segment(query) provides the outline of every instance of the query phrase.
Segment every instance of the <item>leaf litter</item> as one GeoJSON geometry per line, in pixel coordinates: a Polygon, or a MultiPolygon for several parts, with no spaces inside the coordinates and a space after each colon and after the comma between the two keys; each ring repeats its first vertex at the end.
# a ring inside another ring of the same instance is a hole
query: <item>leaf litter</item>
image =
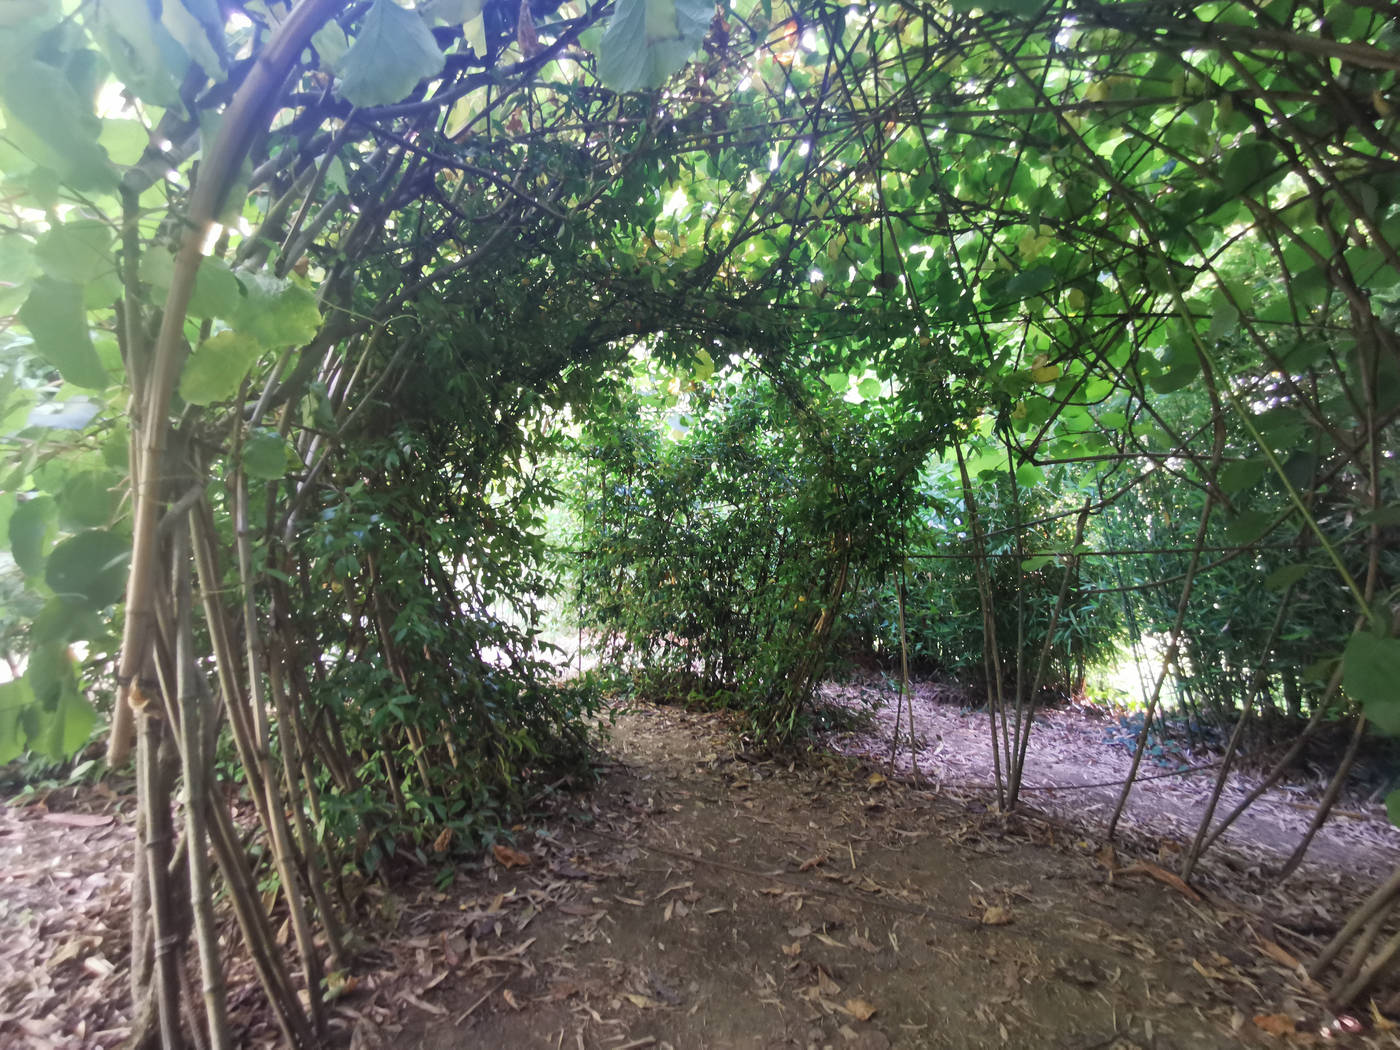
{"type": "MultiPolygon", "coordinates": [[[[1261,896],[1254,912],[1210,894],[1196,901],[1174,884],[1158,843],[1139,833],[1106,850],[1049,818],[1002,819],[966,791],[920,791],[848,757],[816,754],[794,764],[744,755],[726,718],[648,707],[624,716],[609,746],[616,758],[595,794],[563,797],[555,815],[475,863],[460,863],[445,887],[424,875],[377,895],[385,919],[350,967],[331,979],[332,1023],[340,1041],[361,1050],[402,1045],[441,1050],[462,1045],[733,1050],[1044,1046],[1224,1047],[1249,1039],[1310,1046],[1325,1036],[1396,1046],[1394,1027],[1381,1015],[1330,1017],[1299,963],[1300,944],[1275,901],[1261,896]]],[[[115,1048],[126,1035],[124,894],[130,842],[126,800],[95,797],[57,821],[43,807],[0,811],[0,910],[9,936],[0,950],[0,1045],[115,1048]]],[[[231,1006],[246,1046],[272,1045],[276,1033],[258,1016],[251,972],[230,972],[231,1006]]],[[[1315,924],[1333,915],[1326,902],[1316,907],[1315,924]]]]}

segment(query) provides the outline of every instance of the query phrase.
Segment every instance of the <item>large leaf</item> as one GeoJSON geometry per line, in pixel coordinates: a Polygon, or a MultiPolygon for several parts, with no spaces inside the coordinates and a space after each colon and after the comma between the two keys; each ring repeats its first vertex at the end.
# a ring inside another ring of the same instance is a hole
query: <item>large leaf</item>
{"type": "Polygon", "coordinates": [[[119,500],[118,479],[114,472],[103,470],[84,470],[73,475],[65,483],[57,495],[59,520],[67,528],[105,527],[112,518],[119,500]]]}
{"type": "Polygon", "coordinates": [[[233,330],[225,330],[205,341],[188,361],[181,376],[179,388],[181,397],[190,404],[206,405],[229,398],[236,393],[244,377],[264,350],[263,344],[244,334],[233,330]]]}
{"type": "Polygon", "coordinates": [[[45,554],[54,534],[56,508],[53,499],[44,495],[20,504],[10,517],[8,531],[11,550],[14,559],[21,571],[30,576],[38,575],[43,569],[45,554]]]}
{"type": "Polygon", "coordinates": [[[1343,686],[1349,696],[1361,704],[1366,715],[1377,728],[1390,735],[1400,735],[1400,692],[1396,689],[1400,680],[1400,639],[1378,637],[1367,632],[1353,634],[1345,650],[1343,658],[1343,686]]]}
{"type": "Polygon", "coordinates": [[[125,87],[146,101],[165,106],[180,106],[179,82],[189,64],[188,53],[156,18],[151,4],[144,0],[96,0],[95,32],[117,75],[125,87]]]}
{"type": "Polygon", "coordinates": [[[71,84],[63,71],[45,62],[31,60],[14,63],[0,82],[0,92],[8,117],[6,135],[36,163],[56,171],[63,180],[78,189],[103,189],[115,183],[115,173],[97,139],[102,124],[71,84]]]}
{"type": "Polygon", "coordinates": [[[25,751],[26,739],[21,724],[22,715],[32,707],[35,701],[32,690],[24,677],[0,685],[0,766],[5,764],[20,756],[25,751]]]}
{"type": "Polygon", "coordinates": [[[310,291],[294,283],[259,274],[238,274],[244,293],[231,319],[234,328],[242,335],[267,347],[281,347],[304,343],[314,337],[320,325],[320,316],[315,297],[310,291]]]}
{"type": "Polygon", "coordinates": [[[660,86],[668,77],[683,67],[703,41],[714,13],[714,5],[700,0],[620,0],[598,46],[598,75],[607,86],[618,92],[644,90],[660,86]]]}
{"type": "Polygon", "coordinates": [[[122,596],[126,583],[126,568],[130,552],[130,540],[104,529],[92,529],[70,537],[56,545],[48,557],[44,579],[54,593],[75,603],[98,609],[115,604],[122,596]]]}
{"type": "Polygon", "coordinates": [[[279,479],[285,475],[288,467],[288,446],[280,433],[272,429],[260,428],[250,434],[244,444],[242,460],[245,471],[251,477],[269,480],[279,479]]]}
{"type": "Polygon", "coordinates": [[[400,101],[422,80],[440,74],[446,59],[419,14],[400,7],[391,0],[375,0],[366,17],[358,35],[339,63],[341,95],[354,106],[361,107],[384,105],[400,101]]]}
{"type": "Polygon", "coordinates": [[[83,300],[83,290],[78,284],[45,278],[37,279],[19,314],[20,321],[30,330],[38,355],[59,371],[65,381],[87,388],[101,389],[107,386],[107,376],[91,340],[83,300]]]}
{"type": "Polygon", "coordinates": [[[113,234],[106,224],[96,220],[76,220],[52,227],[39,242],[35,253],[46,275],[57,280],[80,284],[88,283],[113,272],[115,265],[111,250],[113,234]]]}
{"type": "Polygon", "coordinates": [[[29,748],[54,760],[61,760],[74,754],[86,743],[95,723],[95,714],[79,690],[74,663],[65,645],[49,644],[38,647],[31,653],[26,677],[36,703],[25,713],[24,722],[29,748]]]}
{"type": "Polygon", "coordinates": [[[238,278],[221,259],[210,258],[204,260],[199,268],[189,306],[189,313],[194,316],[208,318],[230,318],[236,313],[242,301],[243,290],[238,278]]]}

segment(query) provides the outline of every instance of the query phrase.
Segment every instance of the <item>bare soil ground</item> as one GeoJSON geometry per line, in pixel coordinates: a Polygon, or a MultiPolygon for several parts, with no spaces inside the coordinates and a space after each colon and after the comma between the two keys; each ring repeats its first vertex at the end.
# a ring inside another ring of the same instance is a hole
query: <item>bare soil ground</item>
{"type": "MultiPolygon", "coordinates": [[[[722,716],[647,707],[621,716],[606,743],[600,784],[560,798],[552,819],[516,831],[515,841],[449,873],[427,869],[378,896],[380,920],[334,1010],[335,1044],[365,1050],[524,1050],[883,1050],[887,1048],[1129,1050],[1318,1045],[1329,1017],[1292,957],[1307,954],[1366,885],[1361,875],[1315,873],[1268,896],[1247,870],[1209,868],[1204,899],[1171,884],[1174,835],[1141,819],[1116,852],[1056,813],[999,818],[981,784],[991,775],[972,758],[977,722],[955,735],[956,707],[943,730],[918,722],[943,783],[934,791],[888,776],[877,723],[865,742],[881,761],[820,751],[788,764],[756,759],[722,716]]],[[[110,1049],[120,1045],[126,1008],[123,899],[130,856],[129,800],[100,793],[0,811],[0,1047],[110,1049]]],[[[244,975],[235,973],[232,1008],[240,1046],[272,1045],[274,1033],[244,975]]],[[[1328,1045],[1397,1047],[1396,1031],[1363,1017],[1364,1032],[1327,1039],[1328,1045]]],[[[1102,779],[1075,745],[1078,774],[1102,779]]]]}
{"type": "MultiPolygon", "coordinates": [[[[1097,835],[1106,827],[1131,766],[1132,735],[1098,707],[1039,710],[1026,761],[1024,796],[1028,805],[1097,835]]],[[[907,774],[918,767],[933,785],[965,790],[991,790],[994,772],[987,712],[971,709],[965,688],[943,682],[915,681],[911,684],[917,756],[909,754],[907,715],[902,721],[894,769],[907,774]]],[[[1389,822],[1383,803],[1369,803],[1354,791],[1317,833],[1299,870],[1279,887],[1287,898],[1318,882],[1370,886],[1400,866],[1400,829],[1389,822]]],[[[1279,869],[1305,834],[1331,769],[1296,773],[1258,798],[1221,837],[1209,862],[1230,874],[1263,877],[1279,869]]],[[[1164,761],[1143,763],[1120,824],[1124,834],[1172,852],[1190,843],[1205,812],[1218,770],[1207,767],[1182,776],[1164,775],[1185,765],[1211,765],[1219,756],[1206,751],[1193,754],[1177,748],[1164,761]]],[[[894,692],[875,676],[822,687],[823,700],[852,711],[869,712],[867,727],[835,735],[829,743],[839,752],[885,765],[889,761],[895,722],[894,692]]],[[[1246,756],[1229,778],[1214,817],[1217,823],[1263,779],[1265,768],[1282,748],[1246,756]]]]}
{"type": "Polygon", "coordinates": [[[125,978],[128,932],[125,900],[133,839],[129,824],[121,815],[124,801],[101,789],[82,792],[65,791],[39,797],[23,807],[0,806],[0,1047],[24,1047],[33,1050],[117,1047],[126,1036],[128,996],[125,978]]]}
{"type": "MultiPolygon", "coordinates": [[[[1001,820],[979,801],[915,789],[852,759],[822,754],[789,766],[747,759],[719,717],[646,708],[623,716],[612,734],[607,780],[554,823],[519,838],[516,849],[459,875],[444,893],[425,891],[401,913],[390,959],[341,1005],[358,1047],[736,1050],[1026,1047],[1059,1050],[1196,1048],[1319,1044],[1326,1016],[1270,917],[1182,892],[1160,866],[1105,850],[1045,818],[1001,820]]],[[[1396,1045],[1391,1031],[1346,1036],[1349,1045],[1396,1045]]]]}

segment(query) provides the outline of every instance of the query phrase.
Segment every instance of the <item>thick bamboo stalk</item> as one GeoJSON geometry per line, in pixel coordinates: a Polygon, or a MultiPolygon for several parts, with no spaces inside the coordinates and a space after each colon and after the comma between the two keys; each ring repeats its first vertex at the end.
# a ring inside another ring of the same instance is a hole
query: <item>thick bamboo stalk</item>
{"type": "Polygon", "coordinates": [[[280,878],[283,898],[287,904],[293,932],[302,964],[312,1023],[318,1036],[324,1034],[324,1013],[321,993],[322,967],[299,882],[298,863],[277,785],[270,751],[269,706],[264,685],[265,651],[256,607],[252,549],[248,520],[248,488],[246,476],[238,469],[234,477],[236,547],[242,588],[249,694],[257,723],[257,758],[261,767],[273,856],[280,878]]]}
{"type": "Polygon", "coordinates": [[[133,388],[134,400],[139,409],[132,437],[139,454],[132,460],[134,513],[132,557],[125,602],[126,614],[118,675],[118,693],[108,745],[108,765],[113,769],[125,764],[130,753],[133,718],[130,702],[132,685],[147,672],[154,599],[160,580],[157,532],[162,502],[162,468],[169,430],[169,405],[187,350],[183,329],[206,238],[255,139],[264,130],[284,79],[315,31],[345,0],[302,0],[276,28],[223,115],[219,131],[202,162],[185,219],[183,240],[176,260],[144,389],[133,388]]]}
{"type": "Polygon", "coordinates": [[[149,886],[150,925],[153,947],[152,990],[158,1010],[162,1047],[166,1050],[178,1050],[184,1045],[180,1023],[179,947],[171,905],[168,875],[171,841],[169,784],[162,772],[159,753],[164,722],[152,700],[142,704],[138,738],[139,801],[146,812],[146,838],[139,846],[146,854],[145,868],[149,886]]]}
{"type": "Polygon", "coordinates": [[[265,914],[260,905],[258,893],[235,829],[222,802],[210,795],[208,802],[210,839],[221,873],[228,888],[228,896],[261,983],[288,1045],[297,1048],[311,1048],[317,1043],[299,1002],[295,989],[278,952],[265,914]]]}
{"type": "Polygon", "coordinates": [[[188,521],[178,528],[174,543],[176,570],[177,664],[182,714],[184,805],[189,878],[195,936],[201,972],[204,1009],[211,1050],[230,1050],[231,1042],[227,1014],[223,974],[207,852],[206,801],[210,786],[204,742],[205,715],[203,690],[198,689],[192,621],[192,592],[190,560],[190,529],[188,521]]]}

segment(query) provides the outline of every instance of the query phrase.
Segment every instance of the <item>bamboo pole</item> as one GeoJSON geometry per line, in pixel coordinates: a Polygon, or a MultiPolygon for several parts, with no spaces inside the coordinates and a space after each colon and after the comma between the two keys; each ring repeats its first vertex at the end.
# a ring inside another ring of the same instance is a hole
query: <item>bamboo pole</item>
{"type": "Polygon", "coordinates": [[[198,688],[192,621],[193,604],[190,559],[190,524],[188,519],[178,526],[173,544],[176,567],[177,675],[181,691],[181,722],[187,861],[195,935],[202,981],[201,988],[211,1050],[231,1050],[222,967],[207,853],[206,801],[210,787],[204,742],[204,691],[198,688]]]}

